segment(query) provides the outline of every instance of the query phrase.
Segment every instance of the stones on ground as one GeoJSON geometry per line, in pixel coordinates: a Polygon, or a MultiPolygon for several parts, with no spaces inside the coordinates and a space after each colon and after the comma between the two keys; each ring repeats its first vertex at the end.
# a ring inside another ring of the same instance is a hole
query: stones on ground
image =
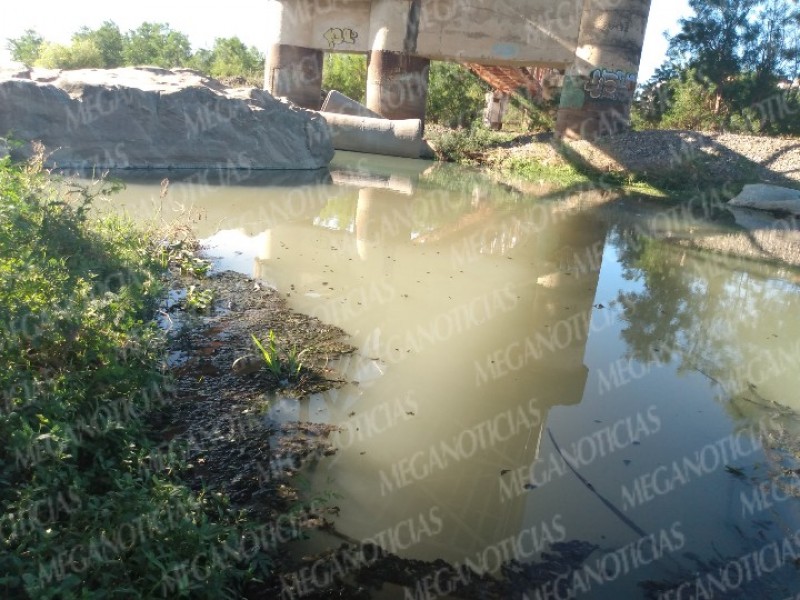
{"type": "Polygon", "coordinates": [[[742,192],[730,201],[729,205],[736,207],[742,207],[760,210],[786,212],[800,216],[800,190],[765,184],[749,184],[744,186],[742,192]]]}
{"type": "Polygon", "coordinates": [[[255,356],[251,355],[245,355],[234,360],[231,367],[232,371],[237,375],[242,376],[258,372],[264,364],[262,360],[255,356]]]}
{"type": "Polygon", "coordinates": [[[48,166],[75,168],[99,167],[114,168],[317,169],[326,167],[334,155],[328,127],[320,115],[274,98],[266,91],[254,88],[230,88],[189,68],[170,70],[151,67],[138,67],[105,70],[47,71],[37,70],[0,74],[0,131],[26,143],[13,153],[25,158],[33,154],[33,141],[41,141],[49,153],[48,166]]]}

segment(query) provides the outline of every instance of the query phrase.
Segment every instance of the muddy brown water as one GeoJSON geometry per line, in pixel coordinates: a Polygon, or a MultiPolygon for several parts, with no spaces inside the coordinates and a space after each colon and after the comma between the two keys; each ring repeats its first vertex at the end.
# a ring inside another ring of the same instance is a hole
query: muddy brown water
{"type": "MultiPolygon", "coordinates": [[[[329,173],[171,173],[168,194],[160,198],[162,175],[122,175],[128,186],[112,203],[138,217],[190,218],[219,267],[259,277],[289,297],[290,306],[348,330],[359,351],[336,366],[350,384],[303,400],[275,397],[266,418],[278,421],[307,420],[338,425],[338,453],[309,466],[301,475],[307,494],[332,496],[340,509],[335,526],[348,538],[371,541],[403,557],[446,561],[497,575],[513,561],[534,562],[555,542],[581,540],[598,546],[579,571],[528,591],[528,598],[645,598],[642,582],[665,581],[675,597],[787,597],[800,591],[800,533],[798,453],[800,386],[800,278],[788,268],[689,250],[669,242],[670,230],[656,240],[629,219],[619,223],[604,207],[616,202],[606,194],[578,193],[567,198],[520,193],[467,169],[424,162],[338,153],[329,173]]],[[[447,595],[433,578],[396,593],[396,597],[426,598],[447,595]]],[[[342,540],[318,536],[298,548],[299,553],[312,553],[342,540]]],[[[681,235],[698,223],[660,219],[681,235]]]]}

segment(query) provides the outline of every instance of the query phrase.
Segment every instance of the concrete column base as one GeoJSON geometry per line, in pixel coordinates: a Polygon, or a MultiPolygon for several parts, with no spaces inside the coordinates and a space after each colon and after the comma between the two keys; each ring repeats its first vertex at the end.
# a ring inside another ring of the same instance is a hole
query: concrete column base
{"type": "Polygon", "coordinates": [[[484,111],[484,124],[492,130],[498,131],[502,129],[503,119],[510,99],[510,95],[503,92],[496,91],[485,94],[486,102],[486,107],[484,111]]]}
{"type": "Polygon", "coordinates": [[[616,104],[601,106],[586,106],[580,109],[566,108],[562,107],[558,111],[555,131],[556,135],[570,139],[577,139],[594,140],[600,137],[620,134],[630,130],[629,116],[630,112],[630,105],[616,104]]]}
{"type": "Polygon", "coordinates": [[[429,68],[430,60],[397,52],[379,50],[371,52],[369,57],[366,100],[367,108],[385,118],[394,120],[419,119],[424,123],[425,118],[429,68]]]}
{"type": "Polygon", "coordinates": [[[323,51],[285,44],[273,44],[267,53],[265,87],[273,96],[286,98],[301,107],[313,110],[319,110],[322,102],[321,94],[322,84],[323,51]]]}

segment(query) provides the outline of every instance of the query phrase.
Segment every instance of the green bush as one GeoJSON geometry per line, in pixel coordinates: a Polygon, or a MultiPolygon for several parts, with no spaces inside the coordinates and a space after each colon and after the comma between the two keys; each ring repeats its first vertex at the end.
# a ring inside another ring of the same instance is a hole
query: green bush
{"type": "Polygon", "coordinates": [[[72,45],[66,46],[53,43],[45,42],[40,49],[38,58],[35,62],[36,66],[55,69],[103,68],[105,66],[103,56],[100,50],[92,40],[83,39],[73,41],[72,45]]]}
{"type": "Polygon", "coordinates": [[[698,80],[690,70],[680,83],[675,86],[672,104],[663,115],[661,121],[661,127],[669,129],[710,130],[719,128],[723,121],[724,115],[715,113],[715,99],[708,87],[698,80]]]}
{"type": "Polygon", "coordinates": [[[427,121],[453,128],[458,127],[468,127],[477,122],[481,118],[485,104],[485,95],[490,89],[488,85],[466,68],[456,63],[432,61],[430,66],[426,116],[427,121]]]}
{"type": "Polygon", "coordinates": [[[366,56],[361,54],[327,53],[323,67],[323,79],[322,86],[325,91],[335,90],[359,102],[364,103],[366,94],[367,67],[366,56]]]}
{"type": "Polygon", "coordinates": [[[437,127],[429,128],[428,137],[439,159],[452,162],[467,163],[475,162],[486,151],[498,143],[509,141],[514,136],[508,133],[492,131],[477,124],[470,128],[461,128],[453,129],[437,127]]]}
{"type": "Polygon", "coordinates": [[[245,525],[222,497],[193,492],[178,478],[183,465],[173,453],[162,453],[149,437],[145,417],[160,406],[171,385],[160,369],[162,337],[150,320],[160,296],[159,276],[165,265],[152,237],[119,218],[90,219],[88,212],[93,194],[84,189],[53,182],[35,166],[24,168],[10,165],[8,158],[0,160],[0,361],[0,501],[0,595],[7,598],[78,598],[227,597],[239,594],[243,579],[253,577],[254,568],[269,568],[266,561],[244,564],[237,555],[245,525]]]}

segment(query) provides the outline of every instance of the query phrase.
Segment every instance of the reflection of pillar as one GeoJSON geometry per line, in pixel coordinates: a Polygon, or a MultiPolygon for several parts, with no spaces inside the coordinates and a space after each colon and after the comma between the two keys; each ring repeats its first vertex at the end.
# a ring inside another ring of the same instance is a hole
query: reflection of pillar
{"type": "Polygon", "coordinates": [[[415,55],[420,22],[420,6],[418,2],[398,2],[394,0],[373,0],[370,14],[372,37],[368,65],[366,102],[369,109],[388,119],[402,119],[417,118],[424,122],[428,82],[429,60],[415,55]]]}
{"type": "Polygon", "coordinates": [[[362,260],[366,260],[369,256],[370,245],[376,245],[385,246],[392,243],[408,243],[411,236],[413,219],[411,209],[411,198],[389,190],[373,188],[362,188],[359,193],[356,216],[356,239],[357,253],[362,260]]]}
{"type": "Polygon", "coordinates": [[[272,237],[273,237],[271,229],[267,229],[262,233],[263,244],[260,250],[257,255],[257,259],[266,261],[271,260],[274,256],[273,244],[272,237]]]}
{"type": "Polygon", "coordinates": [[[274,96],[287,98],[294,103],[302,107],[314,110],[319,110],[321,102],[323,51],[285,44],[273,44],[267,53],[265,87],[274,96]]]}
{"type": "Polygon", "coordinates": [[[566,75],[562,92],[556,127],[556,132],[561,135],[586,139],[593,139],[600,135],[615,134],[628,128],[631,103],[635,89],[644,36],[651,0],[585,0],[579,36],[575,62],[566,75]]]}
{"type": "Polygon", "coordinates": [[[486,108],[484,114],[484,122],[486,126],[493,130],[502,130],[503,118],[509,102],[509,94],[504,92],[495,90],[486,94],[486,108]]]}

